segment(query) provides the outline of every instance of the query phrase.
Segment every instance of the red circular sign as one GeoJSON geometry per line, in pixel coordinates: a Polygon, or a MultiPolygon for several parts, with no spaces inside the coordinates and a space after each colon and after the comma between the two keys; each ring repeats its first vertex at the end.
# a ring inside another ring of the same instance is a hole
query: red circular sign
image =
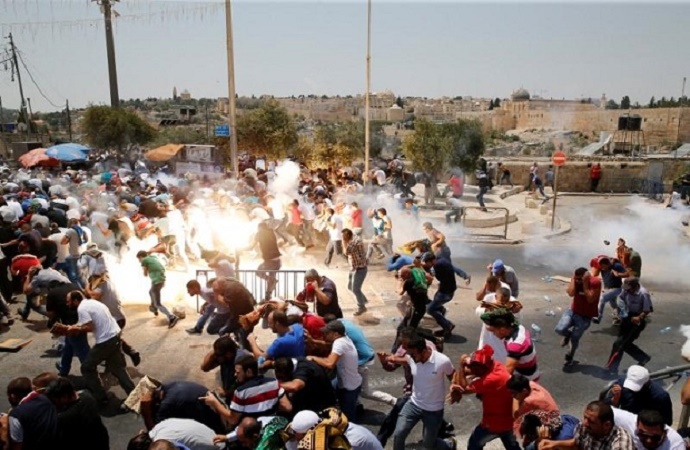
{"type": "Polygon", "coordinates": [[[566,154],[563,152],[559,150],[559,151],[554,152],[552,156],[552,162],[555,166],[560,167],[565,165],[566,159],[566,154]]]}

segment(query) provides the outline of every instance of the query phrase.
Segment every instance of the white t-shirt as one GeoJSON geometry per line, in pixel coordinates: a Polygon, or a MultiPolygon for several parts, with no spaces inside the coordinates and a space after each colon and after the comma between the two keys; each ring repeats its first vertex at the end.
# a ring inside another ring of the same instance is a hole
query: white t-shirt
{"type": "Polygon", "coordinates": [[[277,220],[284,220],[286,213],[285,208],[281,201],[275,198],[268,202],[268,207],[272,210],[273,218],[277,220]]]}
{"type": "Polygon", "coordinates": [[[299,210],[304,221],[305,220],[311,221],[315,220],[316,216],[314,205],[312,202],[305,201],[301,202],[300,201],[299,210]]]}
{"type": "Polygon", "coordinates": [[[377,182],[377,184],[381,186],[385,184],[386,180],[386,175],[384,171],[380,169],[376,170],[374,174],[377,182]]]}
{"type": "Polygon", "coordinates": [[[67,256],[69,256],[69,245],[61,243],[63,238],[65,234],[63,231],[67,229],[61,229],[61,232],[49,235],[48,239],[56,243],[57,247],[57,263],[64,263],[67,256]]]}
{"type": "Polygon", "coordinates": [[[157,424],[149,433],[150,438],[154,441],[159,440],[167,440],[173,442],[177,442],[186,446],[193,450],[216,450],[222,447],[213,445],[213,440],[216,434],[214,431],[205,425],[190,419],[181,419],[174,418],[167,419],[157,424]]]}
{"type": "Polygon", "coordinates": [[[332,352],[340,356],[337,362],[337,380],[338,388],[349,390],[354,390],[362,385],[362,378],[358,370],[358,358],[356,349],[353,343],[349,337],[344,336],[335,340],[332,345],[332,352]]]}
{"type": "Polygon", "coordinates": [[[78,324],[81,325],[91,322],[93,325],[93,332],[96,345],[102,343],[118,335],[121,331],[115,320],[106,306],[102,303],[98,301],[90,299],[83,299],[78,306],[78,324]]]}
{"type": "MultiPolygon", "coordinates": [[[[621,409],[616,408],[612,408],[614,415],[614,424],[624,429],[632,436],[634,446],[636,450],[646,450],[636,434],[637,424],[637,415],[621,409]]],[[[686,447],[682,437],[673,429],[667,426],[665,426],[666,438],[656,450],[685,450],[686,447]]]]}
{"type": "Polygon", "coordinates": [[[454,368],[451,361],[446,355],[433,350],[428,360],[423,363],[415,363],[411,356],[407,355],[405,357],[411,370],[413,378],[413,387],[411,401],[422,410],[431,412],[443,410],[446,394],[446,383],[447,377],[453,374],[454,368]]]}
{"type": "Polygon", "coordinates": [[[329,224],[328,231],[330,240],[335,241],[342,240],[342,235],[343,223],[341,218],[336,214],[329,219],[329,224]]]}

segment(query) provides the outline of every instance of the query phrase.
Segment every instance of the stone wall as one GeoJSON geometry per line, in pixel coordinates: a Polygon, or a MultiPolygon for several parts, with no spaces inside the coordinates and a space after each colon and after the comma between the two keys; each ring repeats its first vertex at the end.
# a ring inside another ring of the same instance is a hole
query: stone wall
{"type": "MultiPolygon", "coordinates": [[[[602,168],[602,178],[599,185],[599,192],[625,193],[636,189],[635,180],[646,178],[649,168],[649,162],[631,161],[623,161],[619,162],[601,162],[602,168]]],[[[590,170],[589,162],[569,162],[559,170],[559,192],[588,192],[590,188],[589,174],[590,170]]],[[[661,162],[664,166],[664,176],[665,192],[669,192],[673,180],[682,174],[690,170],[690,160],[667,160],[661,162]]],[[[503,164],[510,169],[514,185],[526,185],[528,179],[529,169],[533,161],[504,161],[503,164]]],[[[548,160],[538,161],[539,169],[539,175],[543,179],[550,163],[548,160]]]]}

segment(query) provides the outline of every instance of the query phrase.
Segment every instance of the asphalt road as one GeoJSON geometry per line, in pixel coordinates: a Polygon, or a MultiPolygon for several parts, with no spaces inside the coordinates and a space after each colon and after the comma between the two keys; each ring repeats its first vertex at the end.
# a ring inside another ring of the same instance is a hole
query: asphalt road
{"type": "MultiPolygon", "coordinates": [[[[641,252],[644,263],[642,283],[652,292],[655,311],[638,344],[653,357],[648,367],[652,371],[683,364],[679,351],[685,339],[676,329],[687,320],[687,282],[682,274],[690,265],[680,264],[688,254],[688,242],[683,240],[666,217],[663,209],[653,205],[629,208],[630,198],[612,197],[565,197],[559,201],[560,213],[574,224],[572,233],[552,239],[511,246],[476,244],[456,244],[453,249],[455,262],[473,275],[472,286],[459,289],[449,307],[449,318],[456,323],[455,336],[447,341],[445,351],[455,363],[461,354],[471,352],[476,348],[481,324],[475,313],[474,293],[486,275],[486,264],[499,257],[516,269],[520,280],[520,299],[524,306],[523,321],[524,325],[538,324],[543,330],[537,348],[543,384],[554,396],[563,412],[580,416],[585,403],[597,397],[599,390],[609,381],[602,368],[607,360],[616,330],[607,318],[601,325],[593,325],[583,338],[576,358],[580,363],[566,374],[562,369],[564,351],[560,346],[560,338],[553,331],[562,310],[569,306],[564,283],[556,281],[548,282],[542,278],[552,275],[568,276],[577,266],[587,266],[590,257],[606,252],[613,253],[615,247],[606,247],[602,241],[607,238],[614,245],[619,236],[626,236],[629,243],[641,252]],[[661,333],[665,327],[674,327],[673,332],[661,333]],[[554,310],[555,316],[546,316],[548,310],[554,310]]],[[[133,373],[146,374],[165,381],[184,379],[194,380],[211,387],[217,384],[216,374],[202,374],[197,366],[214,339],[210,336],[188,336],[184,331],[195,318],[189,317],[172,330],[151,318],[144,305],[127,306],[128,323],[125,336],[142,354],[143,362],[133,373]]],[[[48,350],[52,342],[41,322],[27,322],[3,331],[2,338],[32,338],[34,342],[16,354],[0,353],[0,387],[16,376],[34,376],[43,371],[53,369],[57,356],[48,350]]],[[[464,447],[471,430],[480,421],[481,405],[476,399],[465,397],[460,404],[447,407],[446,418],[455,424],[460,448],[464,447]]],[[[379,325],[364,328],[372,343],[378,350],[389,350],[395,330],[393,296],[386,294],[386,304],[378,313],[384,317],[379,325]]],[[[128,441],[144,424],[133,413],[104,419],[110,429],[112,449],[125,449],[128,441]]],[[[389,374],[374,365],[371,380],[372,386],[395,395],[400,394],[403,382],[402,373],[389,374]]],[[[367,412],[362,422],[375,430],[389,407],[364,401],[367,412]]],[[[373,269],[368,282],[381,291],[392,291],[395,282],[380,269],[373,269]]],[[[410,448],[418,448],[416,443],[421,437],[421,423],[409,438],[410,448]]],[[[678,417],[680,381],[672,390],[678,417]]],[[[8,405],[4,396],[0,400],[0,409],[6,410],[8,405]]],[[[632,363],[627,355],[621,366],[622,370],[632,363]]],[[[121,399],[124,395],[118,387],[111,390],[121,399]]],[[[502,448],[497,440],[486,448],[502,448]]]]}

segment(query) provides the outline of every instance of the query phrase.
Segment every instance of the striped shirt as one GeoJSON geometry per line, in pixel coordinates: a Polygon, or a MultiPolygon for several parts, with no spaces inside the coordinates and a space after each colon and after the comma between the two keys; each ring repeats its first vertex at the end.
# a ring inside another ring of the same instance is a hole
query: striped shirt
{"type": "Polygon", "coordinates": [[[235,390],[230,406],[230,410],[240,413],[245,417],[252,417],[257,418],[261,416],[273,415],[277,408],[279,400],[284,394],[283,390],[276,379],[262,376],[257,376],[245,382],[235,390]]]}
{"type": "Polygon", "coordinates": [[[529,379],[534,381],[538,380],[541,374],[538,370],[536,349],[532,342],[529,332],[523,325],[520,325],[504,340],[508,358],[517,360],[515,371],[529,379]]]}

